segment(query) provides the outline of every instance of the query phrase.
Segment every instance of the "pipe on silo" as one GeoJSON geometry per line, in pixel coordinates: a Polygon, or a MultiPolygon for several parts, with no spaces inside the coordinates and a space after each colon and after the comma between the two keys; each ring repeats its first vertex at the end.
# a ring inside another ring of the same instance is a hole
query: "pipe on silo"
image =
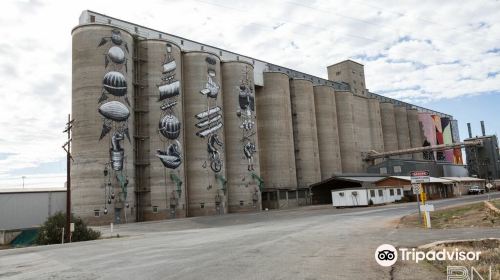
{"type": "Polygon", "coordinates": [[[471,123],[467,123],[468,132],[469,138],[472,138],[472,136],[471,123]]]}
{"type": "Polygon", "coordinates": [[[325,180],[332,177],[334,173],[341,173],[342,169],[340,149],[338,128],[337,119],[337,113],[335,97],[335,92],[332,86],[319,85],[313,87],[314,93],[314,98],[318,139],[318,144],[321,172],[321,180],[325,180]]]}
{"type": "Polygon", "coordinates": [[[148,187],[149,192],[141,192],[144,220],[152,220],[185,217],[186,213],[185,163],[183,98],[182,59],[180,47],[170,41],[149,39],[140,41],[136,47],[140,49],[142,61],[140,65],[141,89],[136,95],[136,104],[138,119],[137,128],[138,140],[136,160],[142,163],[137,166],[138,181],[143,188],[148,187]],[[166,138],[159,130],[167,128],[168,124],[177,120],[180,124],[180,133],[168,134],[166,138]],[[172,154],[171,148],[178,146],[179,154],[172,154]],[[158,207],[157,213],[152,212],[152,206],[158,207]],[[170,93],[165,89],[173,89],[170,93]],[[165,157],[161,153],[166,153],[165,157]]]}
{"type": "Polygon", "coordinates": [[[226,153],[224,147],[224,125],[223,120],[224,110],[222,98],[224,94],[221,89],[221,69],[219,57],[211,53],[200,51],[191,51],[183,54],[184,105],[185,139],[186,156],[185,162],[188,198],[188,216],[195,216],[214,215],[227,213],[227,202],[226,189],[227,185],[226,172],[227,165],[225,159],[226,153]]]}
{"type": "Polygon", "coordinates": [[[255,105],[254,69],[252,65],[246,62],[240,61],[229,61],[222,63],[222,81],[224,96],[224,100],[225,115],[224,113],[226,158],[227,166],[226,170],[228,183],[228,200],[229,212],[238,212],[259,211],[261,208],[260,191],[256,180],[253,174],[260,176],[259,154],[259,150],[256,120],[255,105]]]}
{"type": "Polygon", "coordinates": [[[316,117],[314,99],[313,85],[311,81],[303,79],[292,79],[290,83],[291,100],[292,108],[292,119],[294,139],[297,181],[298,187],[305,188],[312,184],[319,182],[321,179],[321,174],[319,153],[316,122],[316,117]]]}
{"type": "Polygon", "coordinates": [[[131,209],[135,206],[134,191],[135,187],[134,156],[134,109],[133,64],[134,42],[133,37],[127,31],[104,25],[92,24],[79,26],[72,30],[72,117],[74,121],[72,129],[72,156],[74,160],[71,165],[72,193],[72,212],[91,225],[136,221],[131,209]],[[126,199],[121,190],[121,183],[127,194],[126,199]],[[126,137],[125,128],[129,131],[130,140],[126,137]],[[100,217],[96,217],[94,210],[99,210],[100,217]],[[117,127],[121,127],[123,133],[117,132],[117,127]],[[115,193],[115,199],[110,199],[111,193],[115,193]],[[118,181],[115,175],[119,175],[122,180],[118,181]],[[114,35],[115,41],[109,40],[114,35]],[[110,145],[113,138],[115,145],[110,145]],[[115,220],[115,215],[120,218],[115,220]],[[124,97],[128,97],[128,103],[124,97]],[[113,159],[113,165],[109,164],[113,159]]]}
{"type": "Polygon", "coordinates": [[[486,136],[485,129],[484,121],[480,121],[481,126],[482,136],[486,136]]]}
{"type": "Polygon", "coordinates": [[[339,137],[341,156],[342,170],[344,173],[353,172],[361,172],[361,157],[360,152],[357,148],[357,139],[355,139],[355,132],[353,112],[353,94],[348,91],[336,91],[335,94],[336,98],[337,118],[338,123],[339,137]]]}
{"type": "Polygon", "coordinates": [[[385,151],[393,151],[398,150],[398,139],[397,132],[395,115],[394,110],[394,105],[389,102],[381,102],[380,105],[381,116],[384,145],[385,151]]]}
{"type": "MultiPolygon", "coordinates": [[[[405,106],[395,106],[394,108],[396,124],[397,137],[398,141],[398,149],[400,150],[407,149],[411,147],[410,139],[410,135],[407,116],[407,110],[405,106]]],[[[401,155],[401,158],[409,159],[412,157],[411,154],[401,155]]]]}
{"type": "Polygon", "coordinates": [[[266,188],[289,189],[296,189],[297,187],[293,134],[290,94],[289,78],[286,74],[278,72],[263,72],[264,86],[256,88],[256,102],[258,134],[260,164],[262,177],[266,188]]]}

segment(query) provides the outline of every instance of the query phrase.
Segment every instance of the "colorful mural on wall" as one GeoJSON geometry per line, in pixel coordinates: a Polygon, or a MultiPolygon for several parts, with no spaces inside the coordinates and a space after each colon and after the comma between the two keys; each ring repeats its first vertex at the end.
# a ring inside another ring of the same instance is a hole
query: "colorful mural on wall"
{"type": "MultiPolygon", "coordinates": [[[[451,120],[451,125],[450,123],[451,129],[452,139],[453,143],[457,143],[460,142],[460,138],[458,126],[458,121],[456,120],[451,120]]],[[[456,164],[463,164],[462,151],[462,149],[460,148],[455,148],[453,151],[453,162],[456,164]]]]}
{"type": "MultiPolygon", "coordinates": [[[[429,113],[420,113],[419,112],[418,117],[419,120],[422,125],[424,139],[422,145],[423,146],[431,146],[436,145],[436,131],[434,123],[434,119],[433,119],[431,114],[429,113]]],[[[423,152],[423,159],[426,160],[435,160],[435,153],[433,152],[423,152]]]]}
{"type": "MultiPolygon", "coordinates": [[[[441,117],[437,115],[432,115],[432,118],[433,120],[436,133],[436,144],[439,145],[444,144],[443,129],[441,123],[441,117]]],[[[436,160],[440,161],[444,161],[445,160],[445,156],[443,151],[437,151],[436,154],[436,160]]]]}
{"type": "Polygon", "coordinates": [[[222,110],[216,103],[220,90],[220,86],[217,80],[215,66],[217,62],[213,57],[206,57],[207,73],[207,81],[204,88],[200,90],[200,94],[206,97],[207,101],[207,105],[206,110],[199,113],[194,117],[199,121],[195,126],[201,129],[195,134],[201,138],[207,138],[207,144],[208,160],[209,164],[205,160],[203,167],[205,168],[208,164],[214,173],[219,173],[222,169],[222,161],[219,149],[223,148],[223,144],[218,134],[219,130],[223,127],[222,116],[222,110]]]}
{"type": "MultiPolygon", "coordinates": [[[[98,111],[103,119],[103,124],[99,139],[99,142],[111,132],[110,147],[110,160],[106,163],[104,168],[105,184],[105,204],[111,204],[115,199],[115,222],[120,223],[120,213],[123,206],[129,207],[127,200],[127,186],[129,181],[124,166],[126,159],[125,152],[122,144],[125,138],[130,142],[128,123],[130,115],[130,108],[125,104],[131,105],[127,96],[127,90],[128,86],[125,74],[128,70],[127,64],[129,51],[127,43],[123,41],[119,30],[115,29],[111,31],[111,36],[102,38],[97,47],[109,46],[104,54],[104,67],[106,71],[103,78],[101,96],[98,101],[99,106],[98,111]],[[118,196],[115,195],[113,184],[116,182],[120,185],[118,196]],[[114,100],[107,101],[112,95],[114,100]],[[124,99],[126,104],[118,100],[124,99]]],[[[105,205],[104,214],[109,212],[105,205]]]]}
{"type": "MultiPolygon", "coordinates": [[[[451,128],[451,123],[450,118],[444,117],[442,118],[441,119],[441,126],[443,130],[443,138],[444,144],[452,144],[453,142],[451,128]]],[[[453,149],[449,149],[444,151],[444,156],[446,161],[451,163],[455,162],[454,161],[453,149]]]]}
{"type": "Polygon", "coordinates": [[[178,102],[177,98],[180,94],[180,81],[176,79],[175,72],[177,68],[177,64],[172,54],[172,45],[167,43],[165,47],[166,52],[164,61],[161,65],[162,76],[161,77],[161,83],[157,85],[159,93],[158,102],[162,102],[160,108],[162,111],[161,118],[159,121],[159,132],[160,138],[165,144],[164,149],[158,149],[156,155],[162,163],[166,169],[176,169],[182,164],[182,157],[181,144],[178,140],[181,130],[181,124],[178,118],[178,114],[175,109],[178,102]]]}

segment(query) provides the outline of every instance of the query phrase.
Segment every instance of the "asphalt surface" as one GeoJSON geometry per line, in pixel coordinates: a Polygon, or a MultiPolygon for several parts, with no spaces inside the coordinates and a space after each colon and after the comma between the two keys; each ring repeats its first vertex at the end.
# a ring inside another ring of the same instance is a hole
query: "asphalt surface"
{"type": "MultiPolygon", "coordinates": [[[[500,237],[499,228],[474,228],[437,230],[397,228],[397,222],[402,216],[416,212],[415,202],[374,207],[336,209],[329,206],[307,207],[284,211],[273,211],[248,214],[235,214],[123,225],[115,228],[112,234],[107,226],[100,229],[106,237],[118,234],[122,237],[95,241],[7,250],[0,251],[0,279],[307,279],[420,279],[410,271],[403,271],[396,277],[391,268],[380,267],[374,260],[375,249],[380,245],[386,243],[396,246],[412,247],[440,240],[453,239],[500,237]]],[[[486,199],[486,194],[431,202],[437,209],[486,199]]],[[[491,198],[500,198],[500,193],[492,193],[491,198]]]]}

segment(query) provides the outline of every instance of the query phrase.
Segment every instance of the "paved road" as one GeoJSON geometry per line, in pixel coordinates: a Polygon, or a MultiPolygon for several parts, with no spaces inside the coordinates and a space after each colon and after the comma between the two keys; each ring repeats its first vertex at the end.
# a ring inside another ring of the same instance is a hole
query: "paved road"
{"type": "MultiPolygon", "coordinates": [[[[443,230],[399,229],[395,227],[400,217],[415,212],[415,203],[377,207],[348,209],[336,209],[329,207],[310,207],[288,211],[272,211],[253,214],[235,214],[213,217],[202,217],[178,220],[125,225],[116,230],[124,237],[105,240],[0,251],[0,278],[11,279],[308,279],[391,279],[391,269],[378,266],[373,257],[375,248],[384,243],[409,247],[444,239],[456,239],[482,237],[500,237],[499,229],[457,229],[443,230]]],[[[485,195],[431,202],[439,208],[486,199],[485,195]]],[[[416,275],[403,275],[400,279],[410,279],[416,275]]],[[[491,196],[500,198],[500,192],[491,196]]],[[[102,228],[106,235],[110,229],[102,228]]]]}

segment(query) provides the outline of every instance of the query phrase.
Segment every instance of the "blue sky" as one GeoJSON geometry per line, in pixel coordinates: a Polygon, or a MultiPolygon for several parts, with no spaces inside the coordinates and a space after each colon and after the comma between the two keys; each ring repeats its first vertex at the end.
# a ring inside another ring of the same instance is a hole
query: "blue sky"
{"type": "Polygon", "coordinates": [[[381,0],[374,3],[364,0],[318,0],[304,1],[288,0],[244,1],[216,0],[149,0],[147,5],[137,5],[137,0],[105,1],[96,0],[76,1],[50,0],[5,0],[0,3],[3,12],[0,16],[0,101],[0,188],[21,186],[23,175],[27,187],[63,186],[65,173],[64,152],[61,147],[66,140],[62,132],[71,105],[71,29],[77,25],[80,12],[87,9],[232,51],[325,78],[327,66],[346,59],[352,59],[365,65],[366,85],[370,91],[453,115],[459,122],[462,140],[466,135],[466,122],[472,122],[475,135],[480,133],[479,120],[485,120],[488,134],[500,132],[500,123],[496,108],[500,102],[500,1],[481,0],[464,2],[459,1],[381,0]]]}

